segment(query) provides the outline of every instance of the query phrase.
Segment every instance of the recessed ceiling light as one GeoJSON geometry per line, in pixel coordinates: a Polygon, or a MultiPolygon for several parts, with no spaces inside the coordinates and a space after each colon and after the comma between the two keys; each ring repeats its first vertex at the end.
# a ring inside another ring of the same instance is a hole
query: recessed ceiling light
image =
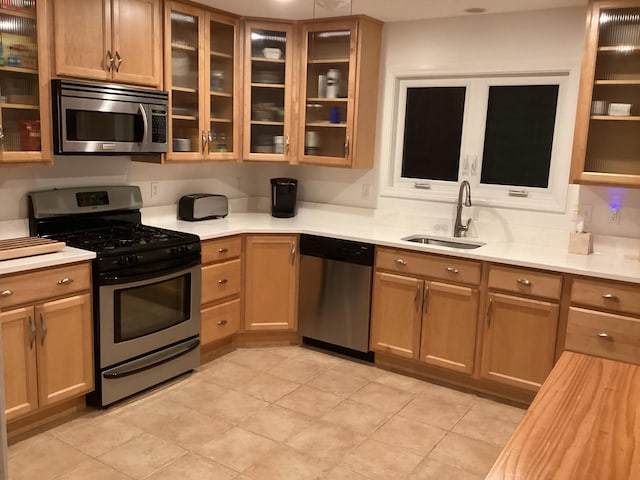
{"type": "Polygon", "coordinates": [[[467,13],[482,13],[486,12],[487,9],[482,7],[471,7],[473,8],[468,8],[464,10],[467,13]]]}

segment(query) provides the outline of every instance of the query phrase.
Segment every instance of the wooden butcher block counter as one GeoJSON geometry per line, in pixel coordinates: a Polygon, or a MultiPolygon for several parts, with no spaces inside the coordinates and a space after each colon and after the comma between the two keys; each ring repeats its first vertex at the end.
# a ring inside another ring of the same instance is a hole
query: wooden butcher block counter
{"type": "Polygon", "coordinates": [[[640,366],[572,352],[564,352],[534,400],[522,421],[500,455],[486,479],[494,480],[501,479],[535,480],[552,479],[564,480],[575,479],[609,479],[613,480],[640,479],[640,366]]]}

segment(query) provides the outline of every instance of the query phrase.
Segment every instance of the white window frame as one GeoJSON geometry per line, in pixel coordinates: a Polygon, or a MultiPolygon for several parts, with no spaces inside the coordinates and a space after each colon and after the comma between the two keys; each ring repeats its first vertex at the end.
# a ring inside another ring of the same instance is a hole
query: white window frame
{"type": "Polygon", "coordinates": [[[389,159],[383,165],[381,184],[381,196],[452,203],[456,201],[460,181],[469,180],[472,186],[472,197],[475,205],[553,212],[564,212],[566,207],[578,77],[577,65],[568,66],[566,61],[556,65],[516,70],[496,68],[491,70],[463,71],[458,70],[440,71],[389,72],[387,76],[387,103],[384,108],[392,114],[384,116],[383,131],[390,132],[382,141],[382,154],[389,159]],[[548,188],[525,188],[527,197],[510,196],[508,190],[519,190],[523,187],[499,185],[480,184],[489,85],[533,85],[539,84],[559,84],[548,188]],[[411,179],[401,177],[407,87],[466,86],[464,113],[458,182],[411,179]],[[475,161],[475,175],[471,174],[475,161]]]}

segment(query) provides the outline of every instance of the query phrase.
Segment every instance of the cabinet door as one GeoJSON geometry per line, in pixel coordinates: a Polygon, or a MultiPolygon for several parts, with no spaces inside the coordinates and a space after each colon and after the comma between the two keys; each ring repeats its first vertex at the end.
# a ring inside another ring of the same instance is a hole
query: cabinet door
{"type": "Polygon", "coordinates": [[[201,92],[204,67],[203,38],[204,23],[202,10],[174,2],[167,2],[165,14],[165,34],[168,39],[165,54],[165,84],[169,91],[170,118],[169,125],[169,136],[171,140],[166,158],[169,161],[202,161],[207,141],[204,117],[205,99],[201,92]]]}
{"type": "Polygon", "coordinates": [[[409,358],[418,359],[419,355],[423,292],[424,282],[415,278],[377,272],[374,277],[372,312],[371,339],[371,350],[387,353],[409,358]]]}
{"type": "Polygon", "coordinates": [[[481,371],[482,377],[529,390],[537,391],[553,367],[559,308],[557,304],[536,300],[506,295],[490,293],[486,316],[481,371]]]}
{"type": "Polygon", "coordinates": [[[336,21],[322,23],[304,24],[302,30],[303,51],[301,56],[304,60],[301,73],[301,97],[305,106],[301,109],[302,121],[298,143],[305,146],[299,162],[341,166],[349,166],[351,158],[349,142],[352,137],[354,114],[354,97],[356,89],[356,21],[336,21]]]}
{"type": "Polygon", "coordinates": [[[285,162],[290,161],[293,119],[292,114],[292,65],[293,55],[292,48],[293,26],[288,24],[247,22],[245,26],[244,111],[244,136],[243,159],[250,160],[285,162]]]}
{"type": "Polygon", "coordinates": [[[40,0],[29,7],[14,9],[5,9],[0,6],[0,164],[21,164],[36,163],[41,164],[52,160],[50,87],[49,56],[49,43],[45,0],[40,0]]]}
{"type": "Polygon", "coordinates": [[[53,0],[55,74],[62,76],[71,76],[104,81],[112,78],[108,56],[108,52],[112,53],[111,0],[53,0]]]}
{"type": "Polygon", "coordinates": [[[204,78],[203,91],[209,92],[205,108],[208,120],[207,160],[237,160],[239,156],[240,141],[238,132],[240,120],[240,111],[239,98],[241,84],[238,39],[238,33],[239,23],[237,19],[217,14],[212,13],[208,15],[208,33],[206,62],[207,66],[204,78]]]}
{"type": "Polygon", "coordinates": [[[297,278],[298,263],[297,244],[297,236],[269,236],[251,235],[246,237],[245,250],[245,330],[294,330],[296,326],[297,278]]]}
{"type": "Polygon", "coordinates": [[[420,359],[429,364],[469,374],[473,372],[473,363],[475,347],[478,301],[478,289],[435,282],[426,282],[425,287],[423,310],[424,314],[421,339],[420,359]]]}
{"type": "Polygon", "coordinates": [[[637,161],[640,151],[637,140],[640,135],[640,71],[637,67],[640,61],[640,4],[633,2],[590,2],[591,9],[587,25],[573,147],[571,181],[575,183],[607,184],[640,187],[640,165],[637,161]]]}
{"type": "Polygon", "coordinates": [[[89,392],[93,389],[94,383],[92,340],[91,294],[84,294],[45,303],[35,307],[36,323],[38,327],[37,352],[39,405],[42,407],[89,392]]]}
{"type": "Polygon", "coordinates": [[[157,0],[112,0],[112,53],[114,57],[113,79],[122,82],[157,87],[161,84],[162,39],[161,22],[161,2],[157,0]]]}
{"type": "Polygon", "coordinates": [[[2,342],[3,352],[6,419],[10,420],[28,413],[36,409],[38,405],[37,374],[36,367],[36,335],[34,313],[34,308],[28,307],[1,313],[0,318],[2,325],[2,342]]]}

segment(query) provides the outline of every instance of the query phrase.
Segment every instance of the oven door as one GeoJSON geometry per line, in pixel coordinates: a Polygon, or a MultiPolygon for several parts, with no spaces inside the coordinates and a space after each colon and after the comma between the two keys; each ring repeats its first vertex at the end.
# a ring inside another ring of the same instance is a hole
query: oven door
{"type": "Polygon", "coordinates": [[[178,266],[175,271],[151,274],[146,278],[137,277],[133,282],[123,279],[123,283],[103,285],[98,286],[99,362],[102,369],[133,358],[150,353],[188,338],[200,335],[200,325],[201,269],[199,264],[188,268],[178,266]]]}

